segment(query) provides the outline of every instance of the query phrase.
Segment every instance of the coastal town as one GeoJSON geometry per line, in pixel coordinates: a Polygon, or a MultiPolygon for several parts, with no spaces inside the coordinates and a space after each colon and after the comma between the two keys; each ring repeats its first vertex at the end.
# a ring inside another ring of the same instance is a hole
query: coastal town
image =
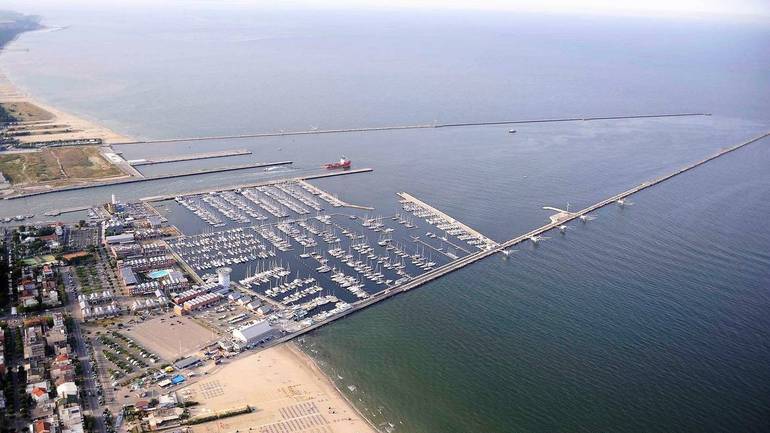
{"type": "Polygon", "coordinates": [[[735,53],[761,53],[768,31],[736,25],[696,26],[672,16],[660,21],[593,6],[586,15],[524,8],[521,13],[467,5],[311,6],[275,6],[262,2],[107,3],[90,0],[62,6],[11,1],[22,13],[0,10],[0,433],[331,433],[607,431],[764,431],[767,417],[760,404],[769,374],[766,316],[767,235],[743,229],[766,214],[770,132],[759,90],[763,71],[735,53]]]}
{"type": "MultiPolygon", "coordinates": [[[[197,236],[185,237],[151,206],[144,203],[122,203],[117,200],[90,210],[89,218],[74,224],[24,225],[3,231],[3,264],[8,276],[2,287],[4,346],[2,358],[4,423],[32,432],[84,432],[145,431],[204,428],[209,423],[232,417],[229,422],[255,422],[268,426],[262,431],[280,431],[281,423],[293,421],[279,415],[287,406],[307,427],[339,424],[342,430],[364,426],[358,417],[341,416],[352,410],[339,397],[323,412],[318,399],[330,392],[328,384],[314,384],[302,367],[281,376],[279,383],[263,385],[282,388],[286,380],[300,380],[285,403],[264,402],[255,394],[237,404],[215,401],[225,383],[236,378],[230,370],[255,369],[264,375],[271,368],[258,365],[266,357],[297,357],[296,349],[278,348],[244,364],[235,361],[257,350],[263,350],[304,327],[298,320],[314,310],[317,322],[346,308],[340,300],[333,309],[322,308],[333,301],[333,296],[314,296],[322,290],[317,284],[304,286],[310,279],[292,280],[275,265],[274,250],[263,248],[253,258],[264,261],[264,270],[242,279],[243,284],[230,280],[231,267],[216,267],[214,275],[201,276],[179,257],[180,242],[198,243],[197,236]],[[281,300],[250,289],[270,280],[273,291],[286,294],[281,300]]],[[[222,265],[236,263],[234,259],[222,257],[222,265]]]]}

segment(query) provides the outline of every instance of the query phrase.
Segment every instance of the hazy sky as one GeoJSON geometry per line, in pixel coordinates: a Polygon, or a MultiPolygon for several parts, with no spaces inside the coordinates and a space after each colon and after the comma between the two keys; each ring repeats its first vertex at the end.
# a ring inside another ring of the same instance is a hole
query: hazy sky
{"type": "Polygon", "coordinates": [[[389,7],[443,9],[473,9],[514,11],[518,10],[560,12],[584,12],[638,14],[674,14],[678,15],[709,14],[770,15],[770,0],[388,0],[384,1],[368,0],[296,0],[296,3],[323,5],[341,5],[347,7],[381,7],[385,4],[389,7]]]}
{"type": "MultiPolygon", "coordinates": [[[[704,16],[711,15],[750,16],[756,18],[770,18],[770,0],[281,0],[277,2],[272,0],[67,0],[67,6],[128,7],[157,6],[172,7],[215,7],[298,8],[363,9],[403,9],[458,10],[464,9],[564,13],[579,13],[633,15],[704,16]]],[[[40,13],[49,8],[59,9],[63,6],[61,0],[5,0],[1,8],[40,13]]]]}

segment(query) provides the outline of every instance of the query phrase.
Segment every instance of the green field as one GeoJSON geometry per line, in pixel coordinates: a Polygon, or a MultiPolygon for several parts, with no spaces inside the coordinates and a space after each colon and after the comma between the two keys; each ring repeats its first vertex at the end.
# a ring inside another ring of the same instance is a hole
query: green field
{"type": "Polygon", "coordinates": [[[35,152],[0,154],[0,170],[13,185],[32,185],[42,183],[64,183],[68,181],[87,180],[95,180],[120,176],[124,174],[119,168],[108,161],[101,155],[98,146],[73,146],[69,147],[46,148],[35,152]]]}

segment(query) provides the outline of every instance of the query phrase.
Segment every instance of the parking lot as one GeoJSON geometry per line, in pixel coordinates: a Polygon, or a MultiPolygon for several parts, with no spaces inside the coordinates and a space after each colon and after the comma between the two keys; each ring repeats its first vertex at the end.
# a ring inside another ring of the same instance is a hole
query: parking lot
{"type": "Polygon", "coordinates": [[[132,325],[124,329],[123,333],[151,352],[168,361],[172,361],[196,351],[205,345],[217,340],[218,336],[210,330],[200,325],[188,316],[179,316],[171,314],[164,314],[132,325]]]}

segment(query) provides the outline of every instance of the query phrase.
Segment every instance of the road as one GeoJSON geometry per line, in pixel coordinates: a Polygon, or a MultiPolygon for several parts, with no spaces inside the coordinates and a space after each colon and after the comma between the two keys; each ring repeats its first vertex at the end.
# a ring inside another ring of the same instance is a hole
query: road
{"type": "Polygon", "coordinates": [[[93,417],[95,421],[94,430],[95,433],[106,433],[106,429],[101,408],[98,398],[97,385],[94,373],[96,369],[91,360],[79,320],[79,308],[77,302],[77,295],[79,291],[77,280],[73,274],[71,268],[68,267],[63,270],[63,279],[69,300],[66,309],[72,319],[73,327],[72,333],[77,345],[73,349],[82,367],[82,382],[84,399],[82,400],[84,413],[93,417]]]}

